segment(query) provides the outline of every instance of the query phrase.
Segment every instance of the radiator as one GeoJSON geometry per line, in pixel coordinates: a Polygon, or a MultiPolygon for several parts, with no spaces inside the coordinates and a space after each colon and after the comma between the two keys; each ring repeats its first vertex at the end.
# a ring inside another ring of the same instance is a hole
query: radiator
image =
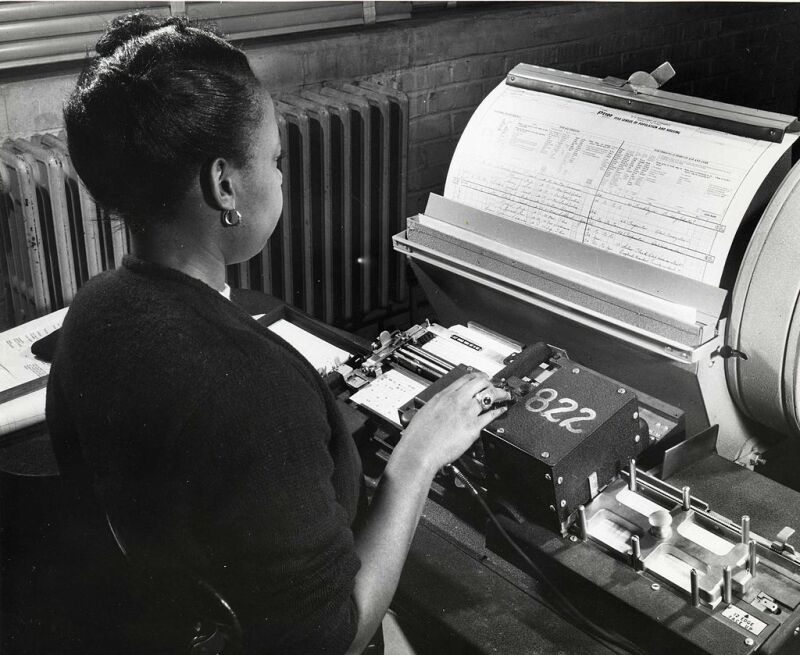
{"type": "MultiPolygon", "coordinates": [[[[408,104],[404,94],[379,85],[337,83],[275,98],[282,149],[284,213],[265,249],[250,261],[227,268],[230,286],[260,290],[276,296],[329,323],[354,329],[379,319],[407,302],[404,260],[391,249],[391,236],[402,229],[405,214],[408,104]]],[[[129,248],[129,235],[120,222],[107,220],[73,172],[63,139],[49,134],[4,142],[0,148],[0,239],[15,325],[69,304],[80,285],[99,272],[116,267],[129,248]]]]}
{"type": "Polygon", "coordinates": [[[46,133],[27,140],[19,139],[6,141],[0,148],[0,245],[3,255],[3,267],[9,290],[14,323],[18,324],[68,305],[81,285],[91,277],[102,271],[118,265],[128,248],[128,235],[121,223],[103,220],[101,211],[81,183],[72,169],[64,140],[46,133]]]}
{"type": "Polygon", "coordinates": [[[259,289],[283,299],[330,324],[354,328],[379,319],[407,300],[405,261],[391,249],[391,236],[402,229],[405,218],[408,103],[404,94],[386,87],[362,82],[357,84],[330,84],[276,97],[276,112],[281,140],[284,205],[283,214],[272,238],[260,256],[233,269],[229,276],[241,287],[259,289]]]}

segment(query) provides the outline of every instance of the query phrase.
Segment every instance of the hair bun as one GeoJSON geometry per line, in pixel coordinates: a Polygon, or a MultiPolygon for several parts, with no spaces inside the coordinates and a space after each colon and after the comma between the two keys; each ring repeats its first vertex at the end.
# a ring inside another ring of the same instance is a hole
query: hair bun
{"type": "Polygon", "coordinates": [[[100,38],[95,47],[98,56],[104,57],[112,54],[118,47],[135,38],[140,37],[165,26],[177,23],[175,19],[152,15],[140,12],[114,18],[109,25],[106,31],[100,38]]]}

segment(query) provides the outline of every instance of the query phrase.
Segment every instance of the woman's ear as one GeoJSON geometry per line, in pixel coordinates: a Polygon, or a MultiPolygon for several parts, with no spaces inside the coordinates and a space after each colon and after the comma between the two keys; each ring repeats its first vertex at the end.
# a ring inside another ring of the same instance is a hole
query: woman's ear
{"type": "Polygon", "coordinates": [[[215,158],[201,170],[200,179],[204,199],[213,208],[220,211],[235,209],[236,201],[233,180],[235,169],[228,161],[222,158],[215,158]]]}

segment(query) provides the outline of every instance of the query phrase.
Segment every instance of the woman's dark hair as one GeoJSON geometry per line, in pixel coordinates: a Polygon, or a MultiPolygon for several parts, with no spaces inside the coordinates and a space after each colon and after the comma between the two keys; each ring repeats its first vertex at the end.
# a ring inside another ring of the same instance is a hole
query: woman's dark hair
{"type": "Polygon", "coordinates": [[[248,161],[253,133],[263,117],[258,83],[243,52],[225,41],[211,27],[192,26],[186,18],[165,18],[139,13],[116,18],[96,45],[97,55],[79,77],[77,86],[65,104],[64,113],[70,155],[77,172],[92,195],[103,208],[125,219],[133,229],[142,229],[150,220],[167,220],[202,167],[216,157],[225,157],[240,167],[248,161]]]}

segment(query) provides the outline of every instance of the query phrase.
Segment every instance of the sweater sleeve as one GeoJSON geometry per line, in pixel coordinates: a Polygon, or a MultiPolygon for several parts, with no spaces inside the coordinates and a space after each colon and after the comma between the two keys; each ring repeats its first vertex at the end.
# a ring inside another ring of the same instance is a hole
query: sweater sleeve
{"type": "Polygon", "coordinates": [[[224,374],[186,424],[180,440],[189,457],[178,460],[193,462],[186,475],[201,505],[195,515],[204,517],[201,524],[192,526],[209,564],[207,573],[239,611],[249,628],[250,652],[311,653],[341,653],[347,649],[355,636],[357,617],[352,595],[354,579],[360,564],[354,549],[351,511],[343,505],[337,485],[337,466],[346,468],[348,463],[335,462],[331,447],[332,432],[323,398],[290,363],[273,354],[272,360],[261,363],[253,375],[224,374]]]}

